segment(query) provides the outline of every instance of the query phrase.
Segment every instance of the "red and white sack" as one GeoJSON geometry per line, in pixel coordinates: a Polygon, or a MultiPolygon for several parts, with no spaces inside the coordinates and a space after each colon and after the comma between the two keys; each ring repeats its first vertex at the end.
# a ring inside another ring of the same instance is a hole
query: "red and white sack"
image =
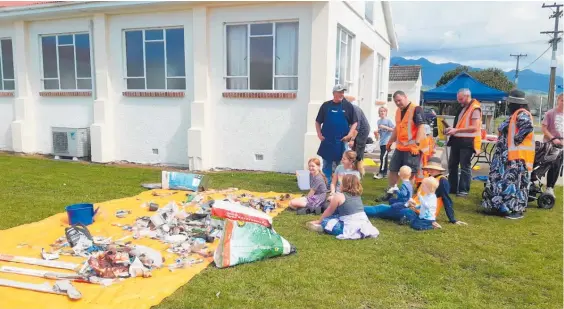
{"type": "Polygon", "coordinates": [[[261,211],[235,203],[224,201],[216,200],[213,205],[211,214],[216,217],[238,221],[241,221],[255,223],[262,225],[268,228],[272,227],[272,217],[265,213],[261,211]]]}

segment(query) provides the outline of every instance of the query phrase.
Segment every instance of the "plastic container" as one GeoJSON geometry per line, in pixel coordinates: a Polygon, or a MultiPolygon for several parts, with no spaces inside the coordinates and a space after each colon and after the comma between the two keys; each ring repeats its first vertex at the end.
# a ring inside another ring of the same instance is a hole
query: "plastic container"
{"type": "Polygon", "coordinates": [[[93,204],[85,203],[80,204],[76,204],[70,205],[65,208],[67,212],[69,224],[72,225],[79,223],[86,225],[86,226],[92,224],[94,220],[94,216],[95,216],[98,209],[94,210],[93,204]]]}

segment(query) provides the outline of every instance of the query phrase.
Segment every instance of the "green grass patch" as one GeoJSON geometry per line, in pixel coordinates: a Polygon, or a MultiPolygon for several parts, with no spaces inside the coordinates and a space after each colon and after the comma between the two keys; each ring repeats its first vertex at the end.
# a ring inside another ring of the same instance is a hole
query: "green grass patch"
{"type": "MultiPolygon", "coordinates": [[[[523,220],[509,220],[477,214],[483,183],[473,182],[469,198],[453,198],[457,218],[470,224],[466,227],[448,224],[443,213],[439,219],[443,230],[420,232],[382,220],[372,220],[381,233],[377,240],[341,241],[327,235],[320,235],[307,231],[304,226],[314,216],[298,216],[288,210],[274,220],[275,229],[298,248],[297,254],[219,270],[211,266],[165,300],[156,308],[532,308],[562,308],[562,187],[557,188],[557,204],[553,210],[539,210],[532,203],[523,220]]],[[[1,207],[0,230],[35,221],[63,211],[65,205],[81,201],[95,202],[135,195],[142,191],[140,184],[144,182],[159,182],[160,170],[62,162],[0,154],[0,169],[3,173],[0,183],[1,207]]],[[[220,172],[210,174],[211,186],[218,189],[231,187],[259,191],[298,192],[294,176],[271,173],[220,172]]],[[[363,181],[365,205],[382,193],[387,180],[373,180],[369,173],[363,181]]]]}

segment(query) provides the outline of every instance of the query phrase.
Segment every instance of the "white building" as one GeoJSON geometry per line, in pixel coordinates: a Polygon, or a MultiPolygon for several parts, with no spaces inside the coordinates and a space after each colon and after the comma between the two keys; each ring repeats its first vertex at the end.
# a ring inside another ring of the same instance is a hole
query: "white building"
{"type": "Polygon", "coordinates": [[[1,69],[0,86],[0,149],[28,153],[52,153],[52,127],[90,128],[91,161],[106,162],[121,160],[140,163],[157,163],[188,166],[192,170],[223,168],[292,172],[303,167],[305,161],[316,153],[319,143],[315,130],[315,118],[321,104],[331,98],[331,88],[337,82],[349,84],[349,94],[356,96],[368,117],[375,122],[377,113],[374,101],[385,101],[390,50],[397,47],[389,2],[334,1],[330,2],[136,2],[53,3],[0,8],[1,69]]]}
{"type": "Polygon", "coordinates": [[[389,68],[389,82],[387,103],[388,113],[389,117],[394,121],[395,113],[397,109],[392,97],[394,92],[400,90],[406,93],[407,96],[410,101],[415,104],[420,105],[421,89],[422,85],[421,66],[417,65],[405,66],[394,65],[389,68]]]}

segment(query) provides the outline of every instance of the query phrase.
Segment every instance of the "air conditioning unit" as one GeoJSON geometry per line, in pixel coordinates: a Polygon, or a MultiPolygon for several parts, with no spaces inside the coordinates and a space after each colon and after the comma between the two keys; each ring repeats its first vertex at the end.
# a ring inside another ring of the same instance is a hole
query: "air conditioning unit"
{"type": "Polygon", "coordinates": [[[57,160],[61,157],[72,157],[74,161],[79,158],[88,157],[90,156],[90,147],[89,128],[70,128],[52,127],[52,136],[53,154],[57,160]]]}

